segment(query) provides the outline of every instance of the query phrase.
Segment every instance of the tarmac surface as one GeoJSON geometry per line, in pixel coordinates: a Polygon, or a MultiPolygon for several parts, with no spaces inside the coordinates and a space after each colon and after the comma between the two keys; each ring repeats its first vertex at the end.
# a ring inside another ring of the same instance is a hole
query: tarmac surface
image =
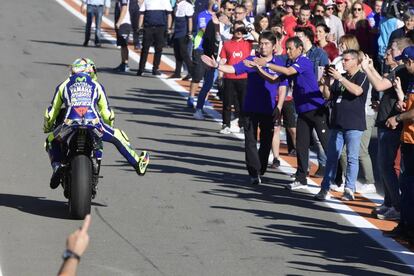
{"type": "MultiPolygon", "coordinates": [[[[283,187],[290,179],[280,171],[269,171],[263,179],[264,184],[257,187],[250,186],[244,163],[243,140],[218,134],[219,126],[214,120],[197,121],[192,118],[193,110],[186,107],[185,98],[153,76],[137,78],[134,71],[128,74],[116,74],[111,70],[119,64],[120,50],[109,44],[104,44],[102,48],[82,47],[85,24],[54,1],[3,1],[0,11],[0,82],[1,86],[0,155],[0,275],[53,275],[58,271],[67,235],[80,226],[82,222],[68,219],[66,202],[61,188],[54,190],[49,189],[50,165],[43,147],[45,136],[42,131],[43,114],[53,95],[55,86],[69,75],[68,65],[78,57],[84,56],[93,59],[97,65],[99,81],[105,86],[110,102],[116,113],[115,125],[126,132],[137,151],[145,149],[150,151],[152,158],[148,172],[143,178],[137,175],[112,145],[106,145],[97,196],[93,203],[90,245],[80,262],[79,275],[363,275],[413,275],[411,268],[323,203],[314,202],[310,193],[290,192],[283,187]]],[[[137,69],[137,62],[131,62],[131,68],[137,69]]]]}

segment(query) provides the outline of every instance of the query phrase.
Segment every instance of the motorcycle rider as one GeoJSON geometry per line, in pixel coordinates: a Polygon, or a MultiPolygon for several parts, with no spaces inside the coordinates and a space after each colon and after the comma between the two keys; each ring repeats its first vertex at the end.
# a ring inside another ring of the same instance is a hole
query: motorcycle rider
{"type": "MultiPolygon", "coordinates": [[[[97,76],[96,67],[93,61],[87,58],[77,58],[71,66],[71,75],[67,79],[57,86],[51,105],[47,108],[44,117],[44,124],[43,129],[45,133],[50,133],[47,138],[45,147],[49,155],[53,172],[50,182],[50,186],[53,190],[59,186],[63,172],[62,162],[64,158],[59,139],[55,139],[69,127],[66,123],[75,115],[87,116],[96,120],[94,124],[99,133],[98,136],[102,136],[101,140],[114,144],[118,150],[139,175],[144,175],[147,169],[149,162],[149,153],[144,151],[138,156],[136,152],[132,149],[127,136],[123,131],[113,127],[114,121],[114,112],[110,109],[104,88],[97,80],[97,76]],[[65,104],[66,110],[60,108],[65,104]]],[[[95,154],[98,160],[99,164],[102,157],[102,145],[95,154]]]]}

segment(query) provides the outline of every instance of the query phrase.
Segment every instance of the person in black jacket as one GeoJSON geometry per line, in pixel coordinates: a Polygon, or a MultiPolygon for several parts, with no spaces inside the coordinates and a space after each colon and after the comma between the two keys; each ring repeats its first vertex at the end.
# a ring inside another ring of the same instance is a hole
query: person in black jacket
{"type": "MultiPolygon", "coordinates": [[[[229,0],[223,0],[221,3],[221,11],[218,15],[213,14],[212,18],[207,25],[205,32],[203,36],[203,41],[202,46],[204,51],[204,55],[211,57],[213,56],[215,60],[218,55],[218,51],[220,43],[223,40],[221,36],[226,27],[230,24],[235,9],[235,5],[233,1],[229,0]]],[[[203,86],[199,93],[197,102],[196,111],[194,114],[194,118],[199,119],[204,119],[202,111],[205,101],[207,94],[213,86],[216,69],[212,68],[207,68],[204,75],[204,81],[203,86]]],[[[230,35],[227,39],[231,39],[232,35],[230,35]]]]}
{"type": "Polygon", "coordinates": [[[393,31],[390,36],[388,44],[388,47],[390,47],[393,41],[397,38],[405,37],[408,32],[414,29],[414,10],[410,9],[411,10],[406,11],[403,16],[404,26],[400,28],[393,31]]]}

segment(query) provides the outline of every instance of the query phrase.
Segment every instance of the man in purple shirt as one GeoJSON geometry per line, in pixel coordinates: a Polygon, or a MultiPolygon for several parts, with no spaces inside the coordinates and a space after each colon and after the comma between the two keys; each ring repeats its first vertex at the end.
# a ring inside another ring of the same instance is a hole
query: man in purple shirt
{"type": "MultiPolygon", "coordinates": [[[[287,55],[289,59],[286,67],[269,63],[269,68],[289,79],[289,83],[293,86],[293,95],[296,111],[298,113],[296,142],[297,152],[297,162],[298,166],[294,181],[287,186],[288,189],[293,190],[307,188],[307,182],[306,175],[308,170],[309,154],[310,138],[314,128],[326,154],[328,138],[328,110],[325,106],[325,101],[319,89],[316,75],[313,69],[313,64],[307,57],[303,55],[304,48],[303,43],[298,37],[291,37],[286,42],[287,55]]],[[[255,59],[256,63],[263,65],[264,63],[263,59],[255,59]]]]}
{"type": "Polygon", "coordinates": [[[262,33],[259,38],[259,47],[260,59],[266,62],[262,67],[254,62],[255,56],[251,56],[243,61],[233,65],[225,65],[219,64],[210,57],[203,55],[202,59],[205,64],[226,73],[240,74],[244,73],[248,73],[247,84],[247,90],[242,112],[246,115],[246,119],[244,131],[245,135],[245,147],[246,165],[252,185],[257,185],[261,183],[261,176],[266,172],[272,141],[275,121],[278,119],[285,97],[287,84],[287,80],[279,81],[279,74],[271,70],[269,66],[275,64],[279,66],[283,66],[283,61],[273,56],[273,52],[276,45],[276,39],[273,33],[267,31],[262,33]],[[257,131],[260,126],[260,147],[257,151],[257,131]]]}

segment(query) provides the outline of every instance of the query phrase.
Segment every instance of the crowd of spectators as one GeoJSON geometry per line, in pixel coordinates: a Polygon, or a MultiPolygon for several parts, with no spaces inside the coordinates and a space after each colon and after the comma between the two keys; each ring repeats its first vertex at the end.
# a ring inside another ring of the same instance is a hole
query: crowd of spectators
{"type": "MultiPolygon", "coordinates": [[[[226,135],[236,132],[245,134],[246,166],[252,185],[258,185],[268,166],[268,155],[273,152],[272,169],[280,166],[279,150],[281,127],[285,127],[289,154],[297,157],[297,170],[287,188],[293,190],[306,188],[309,171],[309,148],[317,153],[318,168],[314,176],[323,178],[320,192],[315,196],[316,200],[328,200],[330,189],[343,192],[342,200],[355,200],[355,193],[373,193],[380,184],[384,189],[384,203],[373,210],[373,215],[380,219],[399,221],[398,227],[389,234],[407,236],[414,241],[414,168],[414,47],[414,0],[249,0],[116,0],[116,30],[121,53],[121,63],[117,71],[128,72],[128,39],[133,30],[135,48],[142,50],[137,76],[143,76],[150,46],[155,48],[152,75],[160,75],[159,67],[163,48],[170,36],[177,67],[169,78],[181,78],[182,71],[188,72],[183,79],[191,81],[186,106],[196,109],[193,115],[196,120],[205,120],[203,108],[215,83],[223,102],[221,134],[226,135]],[[374,126],[378,131],[378,159],[379,178],[375,181],[370,155],[368,150],[374,126]],[[134,12],[130,12],[130,2],[134,2],[134,12]],[[255,147],[260,141],[260,148],[255,147]]],[[[96,12],[101,16],[105,0],[97,10],[86,1],[88,13],[96,12]]],[[[87,23],[84,46],[89,42],[91,18],[87,23]]],[[[95,40],[96,47],[100,45],[100,34],[98,28],[95,40]]]]}
{"type": "Polygon", "coordinates": [[[192,29],[195,38],[192,49],[193,67],[188,66],[189,75],[193,78],[187,103],[188,107],[195,107],[194,119],[204,120],[203,107],[214,82],[218,86],[223,102],[223,125],[219,132],[225,134],[240,132],[245,134],[246,166],[252,185],[258,185],[268,166],[267,158],[272,150],[274,159],[270,166],[276,169],[279,165],[280,127],[285,126],[289,146],[288,153],[297,157],[297,170],[287,188],[293,190],[306,188],[309,171],[309,147],[317,153],[319,166],[315,176],[323,178],[320,192],[315,197],[316,201],[329,199],[329,189],[343,192],[342,200],[355,200],[355,193],[373,193],[380,184],[384,189],[384,203],[373,210],[373,215],[380,219],[399,221],[398,227],[387,234],[392,235],[405,235],[414,240],[414,222],[410,210],[414,205],[414,170],[408,169],[414,161],[411,154],[414,146],[412,93],[414,85],[414,54],[413,49],[414,10],[409,1],[376,1],[326,0],[322,1],[284,0],[265,1],[265,10],[259,11],[259,1],[219,1],[209,0],[204,10],[194,13],[192,29]],[[368,150],[374,126],[378,131],[378,159],[379,176],[375,181],[370,154],[368,150]],[[196,104],[195,98],[201,79],[204,79],[196,104]],[[273,54],[270,58],[265,50],[268,45],[273,48],[273,54]],[[239,124],[232,127],[231,118],[239,124]],[[259,150],[255,145],[260,141],[259,150]],[[398,158],[400,150],[402,157],[398,158]]]}

